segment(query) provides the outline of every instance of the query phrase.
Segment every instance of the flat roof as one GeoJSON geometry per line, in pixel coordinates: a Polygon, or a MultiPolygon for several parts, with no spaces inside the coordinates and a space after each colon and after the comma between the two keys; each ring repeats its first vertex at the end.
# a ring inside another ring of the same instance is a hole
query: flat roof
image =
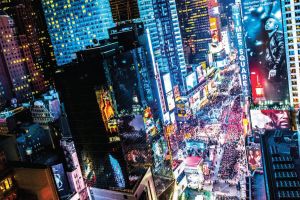
{"type": "Polygon", "coordinates": [[[187,157],[185,161],[186,166],[191,167],[196,167],[203,161],[202,157],[196,156],[189,156],[191,157],[187,157]]]}

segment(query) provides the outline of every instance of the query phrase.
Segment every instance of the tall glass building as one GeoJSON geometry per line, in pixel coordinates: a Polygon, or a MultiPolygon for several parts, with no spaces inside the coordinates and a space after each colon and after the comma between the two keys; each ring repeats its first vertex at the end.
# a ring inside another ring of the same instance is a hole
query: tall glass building
{"type": "MultiPolygon", "coordinates": [[[[149,29],[153,52],[156,64],[158,68],[159,72],[162,76],[170,73],[171,77],[168,84],[164,78],[163,84],[164,90],[163,92],[166,100],[167,99],[166,94],[167,92],[166,85],[170,85],[174,90],[174,86],[178,86],[183,92],[185,89],[184,78],[187,74],[182,44],[180,31],[178,19],[177,14],[176,4],[174,0],[151,1],[145,0],[138,0],[138,4],[140,15],[140,17],[145,25],[145,28],[149,29]]],[[[167,108],[166,112],[171,110],[167,108]]],[[[166,105],[169,103],[165,101],[166,105]]]]}
{"type": "Polygon", "coordinates": [[[93,39],[101,40],[108,38],[108,34],[107,29],[114,26],[110,5],[109,0],[79,0],[75,1],[65,0],[42,0],[42,4],[49,32],[54,50],[55,57],[57,61],[57,65],[62,65],[71,62],[76,56],[75,52],[85,49],[89,45],[93,45],[93,39]]]}
{"type": "Polygon", "coordinates": [[[208,45],[211,41],[210,28],[208,8],[208,0],[179,0],[181,1],[176,1],[177,5],[178,14],[183,42],[185,56],[187,64],[198,64],[202,61],[205,61],[208,49],[208,45]]]}
{"type": "Polygon", "coordinates": [[[141,24],[126,24],[109,30],[111,41],[77,53],[79,58],[77,63],[66,65],[56,73],[57,81],[57,87],[60,92],[70,124],[70,128],[78,154],[85,181],[89,186],[97,188],[105,188],[114,187],[122,190],[133,189],[153,161],[152,156],[155,160],[155,168],[163,165],[165,154],[154,155],[151,151],[156,152],[163,147],[161,143],[155,143],[162,132],[159,119],[157,96],[157,88],[152,62],[152,55],[148,52],[149,48],[148,36],[141,24]]]}

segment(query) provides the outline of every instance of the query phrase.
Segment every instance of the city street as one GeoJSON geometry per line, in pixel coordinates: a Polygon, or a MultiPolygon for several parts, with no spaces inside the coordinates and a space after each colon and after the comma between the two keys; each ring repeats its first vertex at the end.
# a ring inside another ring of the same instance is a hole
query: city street
{"type": "MultiPolygon", "coordinates": [[[[216,85],[217,89],[208,103],[201,108],[201,110],[197,115],[197,120],[201,122],[201,126],[189,128],[189,132],[192,128],[192,140],[206,143],[208,149],[213,149],[204,160],[211,163],[209,172],[202,184],[200,191],[188,189],[190,196],[188,199],[202,198],[206,199],[241,199],[245,198],[245,174],[239,169],[246,169],[245,155],[242,154],[245,152],[245,147],[241,144],[243,140],[242,117],[242,110],[239,96],[241,92],[241,88],[239,78],[239,72],[237,69],[237,65],[233,64],[225,69],[232,69],[222,73],[218,70],[214,78],[219,77],[216,85]],[[202,195],[204,191],[212,193],[209,198],[206,195],[202,195]]],[[[205,153],[201,156],[205,157],[205,153]]]]}

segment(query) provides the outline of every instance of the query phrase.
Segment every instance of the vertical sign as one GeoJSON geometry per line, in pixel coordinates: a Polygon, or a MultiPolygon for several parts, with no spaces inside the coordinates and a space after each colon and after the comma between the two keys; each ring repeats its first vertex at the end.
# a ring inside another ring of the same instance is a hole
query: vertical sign
{"type": "Polygon", "coordinates": [[[248,63],[244,38],[244,34],[243,33],[241,16],[240,7],[239,5],[233,5],[232,10],[233,19],[234,25],[234,30],[236,41],[238,53],[238,59],[239,63],[241,80],[244,102],[247,100],[250,95],[249,84],[249,76],[248,67],[249,69],[248,63]]]}

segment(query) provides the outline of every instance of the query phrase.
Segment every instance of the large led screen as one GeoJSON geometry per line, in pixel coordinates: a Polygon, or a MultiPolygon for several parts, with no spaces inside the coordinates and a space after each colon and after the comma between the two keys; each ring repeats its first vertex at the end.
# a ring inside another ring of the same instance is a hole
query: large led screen
{"type": "Polygon", "coordinates": [[[259,148],[257,147],[249,147],[247,150],[247,157],[249,166],[251,170],[254,170],[261,167],[262,166],[261,161],[261,152],[259,148]]]}
{"type": "Polygon", "coordinates": [[[170,92],[172,89],[172,87],[171,80],[169,72],[167,75],[166,73],[163,77],[164,82],[165,90],[166,93],[170,92]]]}
{"type": "Polygon", "coordinates": [[[60,197],[62,197],[68,194],[68,185],[67,178],[66,178],[64,169],[62,164],[59,164],[51,166],[55,182],[57,189],[58,192],[60,197]]]}
{"type": "Polygon", "coordinates": [[[169,110],[173,110],[175,107],[175,103],[173,95],[173,92],[171,91],[167,93],[167,101],[169,110]]]}
{"type": "Polygon", "coordinates": [[[188,91],[192,89],[197,85],[197,82],[196,73],[194,72],[192,73],[186,77],[186,81],[187,89],[188,91]]]}
{"type": "MultiPolygon", "coordinates": [[[[147,138],[146,133],[150,125],[146,125],[146,130],[144,124],[144,119],[142,115],[134,115],[132,116],[126,116],[122,117],[119,123],[119,130],[121,134],[122,142],[122,146],[125,157],[126,160],[129,165],[149,163],[150,161],[150,156],[147,147],[147,138]]],[[[154,124],[155,125],[153,121],[151,121],[151,126],[155,128],[154,124]]]]}
{"type": "Polygon", "coordinates": [[[276,129],[290,129],[290,121],[289,112],[285,110],[252,110],[250,111],[251,117],[252,129],[256,130],[259,129],[273,130],[276,129]]]}
{"type": "Polygon", "coordinates": [[[284,39],[282,24],[281,8],[279,0],[244,0],[242,4],[246,45],[247,47],[247,53],[249,61],[249,68],[251,76],[252,97],[254,103],[264,102],[267,101],[271,103],[275,103],[288,101],[288,81],[285,50],[284,39]]]}

